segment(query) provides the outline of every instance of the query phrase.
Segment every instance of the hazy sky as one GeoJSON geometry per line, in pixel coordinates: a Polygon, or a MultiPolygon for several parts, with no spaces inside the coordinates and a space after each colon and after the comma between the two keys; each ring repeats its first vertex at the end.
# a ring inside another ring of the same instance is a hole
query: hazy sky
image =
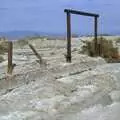
{"type": "MultiPolygon", "coordinates": [[[[59,33],[65,33],[66,29],[65,27],[66,25],[66,17],[64,12],[64,8],[73,8],[73,9],[85,11],[98,13],[100,14],[99,25],[99,32],[104,33],[120,33],[120,12],[119,14],[120,8],[120,0],[0,0],[0,31],[6,31],[23,30],[38,31],[42,32],[59,33]]],[[[72,31],[75,32],[83,34],[86,33],[91,33],[93,30],[93,23],[92,18],[82,17],[73,15],[72,18],[72,31]]]]}

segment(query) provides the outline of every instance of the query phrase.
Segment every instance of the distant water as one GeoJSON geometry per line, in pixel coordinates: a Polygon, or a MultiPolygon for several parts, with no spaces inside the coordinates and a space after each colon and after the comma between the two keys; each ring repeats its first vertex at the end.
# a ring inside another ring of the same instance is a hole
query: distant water
{"type": "MultiPolygon", "coordinates": [[[[0,35],[3,35],[3,33],[6,35],[16,35],[16,33],[20,35],[22,34],[18,32],[15,31],[23,31],[25,36],[31,35],[36,33],[38,34],[42,33],[57,34],[65,34],[66,30],[66,17],[64,11],[65,8],[70,8],[85,11],[92,12],[100,14],[99,25],[99,33],[116,34],[120,34],[120,15],[119,13],[120,1],[118,0],[71,0],[0,0],[0,35]],[[29,35],[28,33],[29,30],[29,35]]],[[[92,34],[93,32],[93,18],[81,17],[73,15],[72,18],[72,31],[73,33],[86,34],[92,34]]]]}

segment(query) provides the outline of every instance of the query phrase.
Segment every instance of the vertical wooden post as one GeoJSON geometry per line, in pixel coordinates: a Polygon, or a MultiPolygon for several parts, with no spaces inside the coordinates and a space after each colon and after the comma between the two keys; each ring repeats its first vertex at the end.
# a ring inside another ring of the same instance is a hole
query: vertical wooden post
{"type": "Polygon", "coordinates": [[[94,37],[95,41],[94,45],[95,49],[95,52],[98,56],[98,45],[97,36],[97,32],[98,22],[97,24],[98,20],[97,22],[97,17],[94,17],[95,21],[94,22],[94,31],[95,29],[94,33],[94,37]]]}
{"type": "Polygon", "coordinates": [[[13,45],[12,41],[9,41],[8,44],[8,72],[7,70],[8,74],[12,74],[13,66],[12,61],[13,49],[13,45]]]}
{"type": "Polygon", "coordinates": [[[66,60],[67,62],[71,62],[71,17],[70,12],[67,12],[67,55],[66,60]]]}

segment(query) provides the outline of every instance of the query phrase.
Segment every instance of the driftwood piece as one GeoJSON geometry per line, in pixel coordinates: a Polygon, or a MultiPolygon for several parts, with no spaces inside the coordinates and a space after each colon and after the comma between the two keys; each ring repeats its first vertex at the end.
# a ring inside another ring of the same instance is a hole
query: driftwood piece
{"type": "Polygon", "coordinates": [[[35,55],[39,60],[39,64],[43,64],[43,62],[42,58],[38,52],[36,50],[33,45],[29,43],[30,44],[28,44],[31,49],[35,55]]]}

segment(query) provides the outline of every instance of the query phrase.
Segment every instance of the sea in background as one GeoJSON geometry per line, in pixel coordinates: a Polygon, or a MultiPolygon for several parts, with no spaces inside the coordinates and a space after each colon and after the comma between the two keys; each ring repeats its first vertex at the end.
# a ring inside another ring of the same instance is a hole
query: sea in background
{"type": "MultiPolygon", "coordinates": [[[[65,35],[66,33],[66,14],[65,16],[64,9],[66,8],[78,10],[95,13],[100,14],[99,23],[99,34],[118,35],[120,34],[120,20],[119,11],[120,1],[118,0],[113,0],[115,1],[109,0],[0,0],[0,36],[7,36],[9,40],[10,39],[16,39],[20,37],[30,36],[41,35],[49,35],[56,36],[65,35]]],[[[94,26],[93,28],[94,23],[94,19],[93,18],[80,16],[72,15],[72,33],[74,33],[80,35],[92,35],[94,31],[94,26]]]]}

